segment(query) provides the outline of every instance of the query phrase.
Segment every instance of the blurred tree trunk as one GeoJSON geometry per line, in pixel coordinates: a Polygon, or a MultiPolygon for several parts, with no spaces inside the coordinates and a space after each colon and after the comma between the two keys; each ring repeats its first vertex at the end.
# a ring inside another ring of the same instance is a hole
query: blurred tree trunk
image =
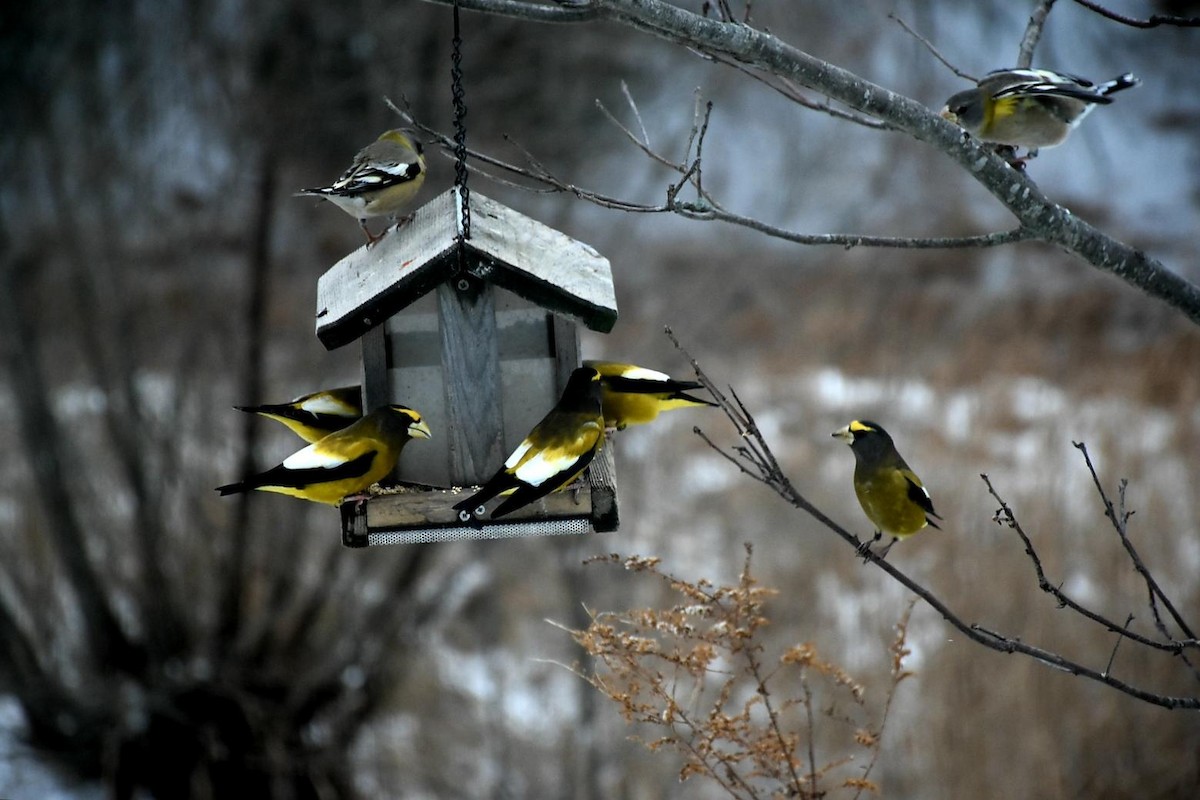
{"type": "MultiPolygon", "coordinates": [[[[270,400],[272,376],[313,382],[322,378],[301,355],[312,342],[308,308],[286,313],[279,296],[299,296],[294,281],[314,282],[325,255],[296,259],[297,245],[329,254],[357,241],[358,228],[344,218],[346,238],[297,227],[281,235],[287,202],[277,184],[319,166],[331,178],[366,138],[397,122],[378,96],[407,94],[442,118],[449,118],[449,15],[421,4],[397,9],[370,0],[333,7],[308,0],[232,9],[211,0],[180,7],[141,0],[106,5],[68,0],[15,6],[0,28],[0,115],[8,122],[0,153],[7,178],[0,192],[0,366],[13,394],[11,461],[18,476],[4,500],[17,509],[13,535],[0,538],[0,686],[21,704],[32,749],[82,779],[103,781],[112,797],[354,798],[354,747],[364,731],[394,709],[396,687],[422,654],[412,646],[442,601],[437,586],[422,586],[439,551],[433,546],[349,552],[339,546],[336,516],[278,496],[219,499],[211,487],[255,464],[263,421],[228,410],[229,403],[270,400]]],[[[564,69],[568,53],[521,46],[515,22],[473,21],[464,55],[475,140],[499,136],[507,121],[576,130],[592,114],[591,99],[562,85],[589,86],[598,72],[564,69]],[[500,80],[485,80],[493,65],[516,50],[526,57],[500,80]]],[[[558,155],[587,158],[572,135],[555,138],[558,155]]]]}
{"type": "MultiPolygon", "coordinates": [[[[272,212],[275,204],[276,156],[268,147],[260,157],[256,183],[256,211],[249,235],[251,244],[246,273],[247,291],[244,327],[244,355],[238,385],[238,394],[253,403],[262,403],[265,342],[265,323],[267,291],[270,268],[270,244],[274,218],[272,212]]],[[[241,619],[243,593],[245,589],[246,552],[249,536],[251,492],[237,496],[228,539],[229,554],[218,612],[217,647],[224,648],[236,641],[241,619]]],[[[255,454],[259,425],[253,414],[243,414],[240,439],[242,451],[237,472],[245,476],[257,472],[255,454]]],[[[215,653],[218,660],[227,654],[222,650],[215,653]]]]}

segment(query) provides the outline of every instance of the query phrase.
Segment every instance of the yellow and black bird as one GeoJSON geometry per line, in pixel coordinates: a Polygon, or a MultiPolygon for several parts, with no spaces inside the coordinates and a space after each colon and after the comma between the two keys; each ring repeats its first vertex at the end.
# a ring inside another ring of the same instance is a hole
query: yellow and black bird
{"type": "Polygon", "coordinates": [[[601,395],[598,371],[589,367],[580,367],[573,371],[558,402],[517,447],[497,472],[474,494],[454,506],[463,522],[479,517],[488,500],[505,493],[512,493],[492,511],[490,517],[497,519],[571,483],[591,462],[604,442],[604,419],[601,408],[601,395]]]}
{"type": "Polygon", "coordinates": [[[296,196],[316,196],[324,198],[358,219],[370,245],[382,238],[386,230],[377,236],[372,235],[366,224],[367,219],[382,216],[394,216],[409,205],[423,184],[426,174],[426,164],[420,143],[400,129],[385,131],[377,140],[357,153],[350,167],[329,186],[300,190],[296,196]]]}
{"type": "Polygon", "coordinates": [[[716,405],[716,403],[686,394],[685,392],[703,388],[699,382],[677,380],[664,373],[635,365],[608,361],[585,360],[582,365],[595,369],[600,375],[602,405],[606,428],[623,431],[627,426],[649,423],[661,412],[679,408],[716,405]]]}
{"type": "MultiPolygon", "coordinates": [[[[883,533],[891,534],[892,540],[878,555],[884,559],[895,541],[913,535],[927,526],[939,528],[934,519],[942,519],[935,511],[929,494],[918,477],[899,454],[890,435],[879,424],[865,420],[855,420],[831,435],[850,445],[856,459],[853,481],[855,492],[863,511],[877,528],[873,541],[879,541],[883,533]]],[[[872,541],[862,543],[859,551],[865,555],[872,541]]]]}
{"type": "Polygon", "coordinates": [[[1004,69],[991,72],[979,80],[977,87],[957,93],[948,99],[940,114],[984,142],[1028,148],[1031,158],[1040,148],[1059,145],[1094,107],[1112,103],[1111,94],[1140,84],[1140,80],[1128,73],[1100,84],[1075,76],[1042,69],[1004,69]]]}
{"type": "Polygon", "coordinates": [[[279,422],[286,426],[306,442],[313,443],[336,431],[344,429],[363,416],[361,393],[361,386],[355,385],[319,391],[298,397],[286,403],[251,406],[234,406],[237,410],[260,415],[279,422]]]}
{"type": "Polygon", "coordinates": [[[337,431],[298,451],[273,468],[239,482],[218,487],[220,494],[225,495],[255,490],[279,493],[319,503],[338,505],[346,498],[363,492],[393,470],[406,443],[413,438],[430,439],[430,430],[417,411],[401,405],[382,406],[344,429],[337,431]]]}

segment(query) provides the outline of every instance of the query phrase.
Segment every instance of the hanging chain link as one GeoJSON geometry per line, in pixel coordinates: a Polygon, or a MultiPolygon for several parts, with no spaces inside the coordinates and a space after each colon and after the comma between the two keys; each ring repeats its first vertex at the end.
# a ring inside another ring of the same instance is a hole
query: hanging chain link
{"type": "Polygon", "coordinates": [[[468,173],[466,163],[466,137],[465,118],[466,114],[465,97],[462,78],[462,41],[460,33],[459,12],[459,1],[454,0],[453,9],[452,65],[451,70],[454,123],[455,186],[458,190],[461,205],[460,212],[461,219],[460,258],[462,241],[470,238],[470,214],[469,191],[467,184],[468,173]]]}

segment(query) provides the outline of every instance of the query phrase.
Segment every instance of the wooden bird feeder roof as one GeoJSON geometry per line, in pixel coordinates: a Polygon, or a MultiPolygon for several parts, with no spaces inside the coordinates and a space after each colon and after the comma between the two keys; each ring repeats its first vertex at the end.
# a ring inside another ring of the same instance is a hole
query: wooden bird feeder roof
{"type": "Polygon", "coordinates": [[[361,247],[338,262],[318,279],[316,336],[327,349],[334,349],[352,342],[448,280],[457,278],[461,263],[470,274],[509,291],[555,313],[576,320],[594,331],[609,333],[618,318],[610,264],[597,250],[514,210],[474,192],[470,193],[470,238],[465,240],[465,258],[460,261],[457,249],[460,219],[458,193],[451,189],[417,210],[401,231],[390,231],[372,247],[361,247]]]}

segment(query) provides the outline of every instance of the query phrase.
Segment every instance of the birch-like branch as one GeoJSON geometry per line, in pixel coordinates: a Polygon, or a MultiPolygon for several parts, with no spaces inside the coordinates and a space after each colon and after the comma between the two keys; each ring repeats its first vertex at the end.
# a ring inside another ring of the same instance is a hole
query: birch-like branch
{"type": "MultiPolygon", "coordinates": [[[[708,18],[660,0],[590,0],[552,5],[524,0],[457,0],[464,9],[545,22],[575,23],[605,20],[622,24],[692,50],[706,57],[728,59],[827,96],[857,112],[876,119],[948,155],[1016,217],[1019,227],[1034,238],[1060,247],[1184,313],[1192,321],[1200,324],[1200,289],[1143,252],[1108,235],[1049,200],[1034,182],[994,153],[990,146],[980,143],[915,100],[872,83],[847,70],[809,55],[771,34],[740,23],[708,18]]],[[[449,0],[426,0],[446,4],[449,0]]]]}

